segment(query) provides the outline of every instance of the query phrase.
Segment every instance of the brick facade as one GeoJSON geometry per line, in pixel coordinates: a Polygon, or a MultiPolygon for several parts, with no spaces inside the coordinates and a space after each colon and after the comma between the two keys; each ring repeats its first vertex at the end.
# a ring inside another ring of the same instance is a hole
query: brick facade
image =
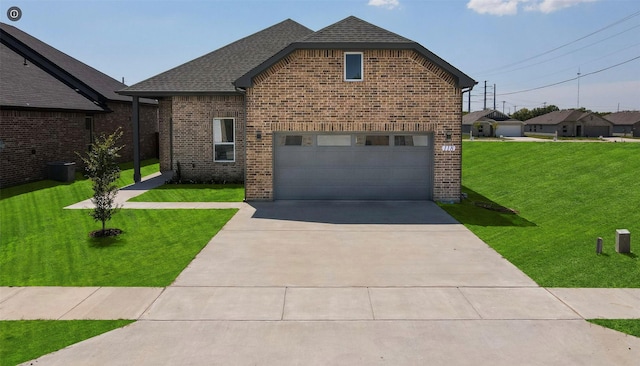
{"type": "Polygon", "coordinates": [[[364,50],[364,77],[362,82],[343,82],[343,50],[297,50],[255,78],[253,87],[247,89],[246,95],[208,96],[174,96],[160,101],[160,158],[161,170],[176,170],[179,161],[182,179],[202,181],[245,180],[247,200],[273,200],[273,133],[288,131],[411,132],[430,132],[434,135],[433,198],[440,201],[459,201],[461,184],[461,135],[462,103],[461,92],[452,76],[411,50],[364,50]],[[212,122],[214,117],[232,117],[236,119],[236,163],[213,162],[213,139],[212,122]],[[455,151],[443,151],[442,145],[455,145],[455,151]],[[246,135],[246,168],[243,158],[246,135]],[[247,111],[245,135],[245,111],[247,111]]]}
{"type": "MultiPolygon", "coordinates": [[[[133,131],[131,123],[132,115],[132,110],[131,103],[110,101],[108,106],[113,112],[102,114],[96,114],[94,117],[94,135],[99,136],[102,134],[110,134],[118,127],[122,127],[123,135],[120,142],[125,146],[120,152],[123,161],[133,161],[133,131]]],[[[158,157],[158,145],[157,141],[158,123],[158,105],[140,103],[139,107],[140,147],[140,156],[141,160],[149,159],[158,157]]]]}
{"type": "MultiPolygon", "coordinates": [[[[123,161],[133,161],[133,143],[131,123],[131,103],[109,102],[112,113],[92,113],[36,110],[17,110],[3,109],[0,113],[0,140],[4,144],[0,151],[0,188],[47,178],[47,162],[66,161],[74,161],[80,168],[81,160],[75,153],[86,153],[90,140],[90,130],[86,129],[85,117],[94,116],[94,136],[98,136],[102,133],[111,133],[120,125],[124,132],[121,142],[125,146],[121,153],[123,161]]],[[[157,106],[142,104],[140,109],[141,151],[142,160],[157,157],[157,106]]]]}
{"type": "Polygon", "coordinates": [[[221,95],[217,96],[177,96],[161,100],[160,105],[160,124],[161,138],[160,157],[162,170],[172,170],[177,173],[179,162],[181,179],[186,180],[224,182],[242,182],[244,177],[244,126],[245,122],[244,99],[243,95],[221,95]],[[213,141],[213,118],[235,118],[235,162],[214,162],[213,141]]]}
{"type": "Polygon", "coordinates": [[[343,50],[297,50],[255,78],[253,87],[247,90],[247,146],[246,195],[248,200],[273,200],[273,133],[283,131],[360,131],[385,132],[408,131],[432,132],[434,136],[433,200],[459,201],[461,184],[461,91],[456,85],[453,77],[415,52],[408,50],[365,50],[363,55],[364,65],[364,79],[359,82],[343,82],[343,50]],[[455,145],[455,151],[442,151],[442,145],[455,145]],[[259,141],[256,136],[260,130],[262,137],[259,141]]]}
{"type": "Polygon", "coordinates": [[[85,127],[85,113],[32,111],[1,110],[0,115],[0,139],[4,145],[0,150],[0,186],[5,187],[46,178],[47,162],[64,161],[71,161],[80,162],[75,152],[85,152],[89,143],[89,133],[85,127]]]}

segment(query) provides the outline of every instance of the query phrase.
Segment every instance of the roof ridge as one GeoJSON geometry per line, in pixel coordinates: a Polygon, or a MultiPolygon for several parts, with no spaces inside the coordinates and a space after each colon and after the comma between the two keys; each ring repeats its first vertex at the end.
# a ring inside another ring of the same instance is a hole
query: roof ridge
{"type": "MultiPolygon", "coordinates": [[[[325,34],[331,33],[333,31],[339,30],[340,38],[352,38],[355,36],[359,36],[363,38],[356,41],[361,42],[370,42],[372,41],[366,38],[366,34],[357,31],[363,29],[359,27],[365,28],[369,34],[373,34],[377,41],[380,41],[381,35],[390,38],[384,42],[397,43],[418,43],[414,41],[376,25],[361,19],[355,16],[351,15],[302,38],[297,42],[304,43],[310,43],[314,42],[314,39],[321,39],[316,42],[325,43],[334,42],[329,35],[325,36],[325,34]],[[346,29],[350,32],[345,32],[346,29]],[[371,32],[372,29],[376,32],[371,32]]],[[[349,42],[353,42],[353,40],[349,40],[349,42]]]]}

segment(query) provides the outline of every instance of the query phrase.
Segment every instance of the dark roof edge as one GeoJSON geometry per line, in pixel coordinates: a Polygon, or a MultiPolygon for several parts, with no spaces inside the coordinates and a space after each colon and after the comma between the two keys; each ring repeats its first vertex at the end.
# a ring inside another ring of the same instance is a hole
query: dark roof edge
{"type": "Polygon", "coordinates": [[[40,107],[4,105],[0,105],[0,110],[3,111],[7,110],[30,111],[57,112],[79,113],[90,114],[103,114],[110,113],[112,110],[98,109],[84,109],[62,108],[40,107]]]}
{"type": "Polygon", "coordinates": [[[301,42],[294,42],[236,80],[233,84],[237,87],[242,88],[252,87],[253,83],[253,78],[259,74],[265,71],[287,55],[298,49],[338,49],[351,50],[390,49],[411,49],[419,53],[429,60],[433,62],[438,66],[456,77],[460,88],[473,88],[477,83],[476,81],[416,42],[397,43],[385,42],[361,43],[356,42],[338,43],[323,43],[301,42]]]}
{"type": "Polygon", "coordinates": [[[216,91],[218,92],[210,91],[129,91],[125,89],[116,91],[117,94],[135,97],[134,96],[154,99],[158,98],[174,96],[188,96],[199,95],[203,96],[226,95],[244,95],[244,93],[239,91],[233,92],[230,91],[226,92],[216,91]]]}
{"type": "Polygon", "coordinates": [[[109,99],[66,71],[30,47],[7,32],[0,29],[0,33],[3,37],[0,37],[1,42],[14,51],[69,87],[73,89],[86,98],[94,102],[98,102],[102,108],[107,109],[106,103],[109,99]]]}

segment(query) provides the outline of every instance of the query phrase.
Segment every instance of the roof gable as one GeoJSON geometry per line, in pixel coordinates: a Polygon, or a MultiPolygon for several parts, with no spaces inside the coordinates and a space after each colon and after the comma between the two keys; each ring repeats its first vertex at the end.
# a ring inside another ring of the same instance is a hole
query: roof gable
{"type": "Polygon", "coordinates": [[[452,75],[457,82],[457,86],[461,88],[471,88],[478,83],[470,77],[419,44],[410,40],[354,17],[353,15],[293,43],[235,81],[236,86],[242,88],[252,87],[253,78],[267,69],[297,49],[410,49],[415,51],[431,62],[452,75]]]}
{"type": "Polygon", "coordinates": [[[124,84],[68,55],[11,25],[0,23],[0,27],[4,44],[12,43],[12,48],[17,47],[21,48],[21,52],[30,53],[24,56],[39,64],[39,66],[51,74],[67,78],[78,84],[78,87],[88,98],[94,99],[103,99],[99,102],[105,102],[106,100],[125,101],[130,101],[132,98],[116,94],[115,91],[125,87],[124,84]],[[83,84],[87,90],[83,91],[84,88],[79,84],[83,84]]]}
{"type": "Polygon", "coordinates": [[[125,95],[140,95],[153,96],[174,95],[182,93],[232,93],[236,92],[234,81],[278,52],[294,41],[302,38],[314,32],[292,20],[288,19],[282,22],[234,42],[228,45],[160,74],[124,89],[119,92],[125,95]]]}

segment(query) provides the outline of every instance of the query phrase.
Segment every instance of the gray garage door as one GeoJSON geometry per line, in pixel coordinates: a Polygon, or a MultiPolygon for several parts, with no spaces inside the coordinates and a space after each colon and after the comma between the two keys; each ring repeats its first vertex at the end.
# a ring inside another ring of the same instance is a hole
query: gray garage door
{"type": "Polygon", "coordinates": [[[608,126],[585,126],[584,129],[584,135],[588,137],[608,136],[610,135],[609,128],[608,126]]]}
{"type": "Polygon", "coordinates": [[[276,199],[319,199],[352,200],[426,200],[432,198],[432,139],[430,135],[401,134],[352,134],[276,134],[274,140],[274,193],[276,199]]]}

